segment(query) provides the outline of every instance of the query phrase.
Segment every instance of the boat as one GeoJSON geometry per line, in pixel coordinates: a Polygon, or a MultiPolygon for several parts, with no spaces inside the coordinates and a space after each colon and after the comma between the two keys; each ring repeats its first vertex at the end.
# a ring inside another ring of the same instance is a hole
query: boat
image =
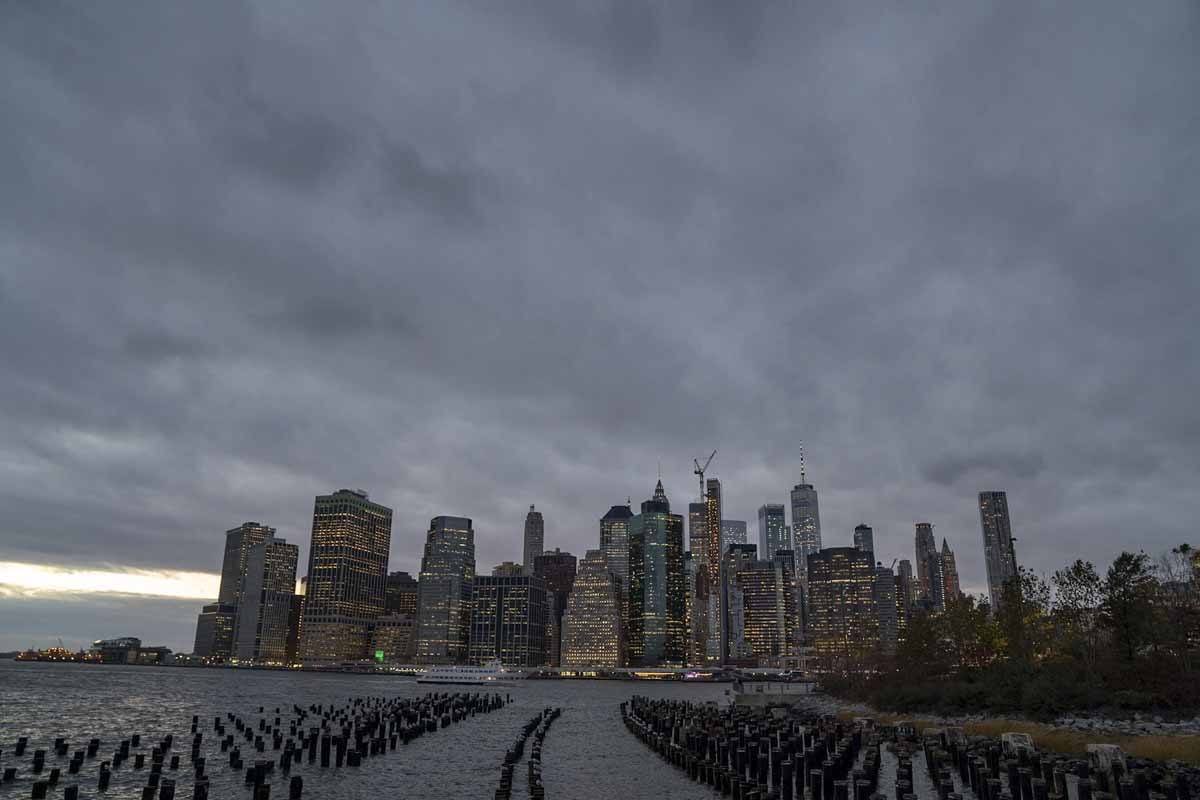
{"type": "Polygon", "coordinates": [[[433,666],[417,676],[417,683],[434,684],[483,685],[498,685],[518,676],[507,671],[499,660],[491,660],[479,666],[461,665],[433,666]]]}

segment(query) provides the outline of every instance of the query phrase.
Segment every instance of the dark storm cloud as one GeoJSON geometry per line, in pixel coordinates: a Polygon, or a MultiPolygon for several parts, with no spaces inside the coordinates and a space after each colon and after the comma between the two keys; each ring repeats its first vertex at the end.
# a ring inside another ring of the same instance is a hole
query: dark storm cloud
{"type": "Polygon", "coordinates": [[[874,524],[881,557],[911,555],[913,522],[931,520],[956,550],[965,584],[984,585],[975,493],[1008,489],[1023,562],[1048,571],[1080,553],[1104,562],[1124,546],[1160,551],[1193,536],[1200,448],[1194,309],[1200,293],[1198,16],[1190,3],[960,4],[937,10],[758,3],[620,3],[408,4],[330,9],[318,4],[215,2],[202,10],[147,2],[114,8],[65,3],[13,4],[0,13],[0,365],[0,508],[13,509],[0,529],[0,560],[215,570],[221,531],[246,519],[264,520],[306,547],[313,494],[359,486],[396,510],[392,562],[415,570],[428,517],[448,512],[476,519],[480,570],[518,555],[521,520],[530,501],[547,513],[547,543],[579,552],[595,544],[597,520],[612,503],[649,495],[660,459],[671,500],[680,511],[696,491],[689,464],[715,447],[730,518],[749,519],[798,481],[801,439],[821,498],[826,542],[844,543],[859,520],[874,524]]]}

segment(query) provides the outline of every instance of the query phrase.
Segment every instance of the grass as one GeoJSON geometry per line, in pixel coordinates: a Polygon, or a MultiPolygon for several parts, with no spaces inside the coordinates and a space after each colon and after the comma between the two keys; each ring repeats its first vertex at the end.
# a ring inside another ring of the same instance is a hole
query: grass
{"type": "MultiPolygon", "coordinates": [[[[1193,764],[1200,764],[1200,736],[1130,735],[1080,731],[1069,728],[1018,720],[994,719],[984,721],[968,722],[962,726],[966,734],[996,737],[1009,732],[1030,734],[1038,748],[1064,754],[1086,755],[1086,745],[1094,743],[1116,744],[1129,756],[1153,759],[1159,761],[1178,760],[1193,764]]],[[[920,716],[889,713],[861,714],[842,712],[838,716],[847,720],[866,715],[881,724],[892,725],[902,721],[911,721],[920,729],[931,727],[944,727],[946,723],[920,716]]]]}

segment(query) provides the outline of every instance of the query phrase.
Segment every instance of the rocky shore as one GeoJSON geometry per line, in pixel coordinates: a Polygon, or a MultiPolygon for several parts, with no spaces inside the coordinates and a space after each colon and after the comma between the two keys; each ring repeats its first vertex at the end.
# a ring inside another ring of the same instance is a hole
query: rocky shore
{"type": "MultiPolygon", "coordinates": [[[[1160,716],[1146,715],[1136,713],[1126,718],[1095,716],[1088,715],[1064,716],[1043,724],[1089,733],[1129,736],[1200,736],[1200,717],[1169,721],[1160,716]]],[[[829,695],[815,694],[803,700],[802,705],[820,713],[872,716],[882,713],[866,704],[843,700],[829,695]]],[[[940,725],[960,726],[975,722],[983,722],[995,718],[984,714],[949,716],[916,712],[899,715],[940,725]]]]}

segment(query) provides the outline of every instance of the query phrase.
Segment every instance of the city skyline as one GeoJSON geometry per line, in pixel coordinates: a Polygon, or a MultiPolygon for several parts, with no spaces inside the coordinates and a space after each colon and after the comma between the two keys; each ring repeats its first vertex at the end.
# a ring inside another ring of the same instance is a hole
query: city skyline
{"type": "Polygon", "coordinates": [[[605,509],[644,497],[659,468],[676,514],[698,499],[691,463],[719,451],[706,476],[722,480],[722,515],[751,524],[763,503],[792,505],[791,488],[806,481],[819,493],[822,547],[848,546],[856,523],[871,525],[879,562],[909,554],[914,522],[929,521],[954,552],[963,590],[985,589],[977,493],[1007,491],[1020,563],[1042,573],[1085,555],[1099,564],[1134,546],[1155,556],[1188,539],[1200,511],[1194,308],[1200,300],[1195,152],[1200,53],[1193,40],[1194,4],[1170,0],[1145,9],[1099,0],[1086,13],[1053,3],[1006,15],[970,0],[931,17],[916,8],[818,10],[795,4],[716,3],[376,4],[340,9],[300,0],[286,14],[264,2],[207,7],[8,4],[0,31],[0,104],[7,111],[0,158],[0,502],[0,649],[131,634],[186,650],[197,612],[214,598],[221,531],[257,519],[308,555],[312,497],[339,487],[361,488],[395,512],[388,568],[417,574],[428,520],[448,513],[473,519],[479,568],[522,559],[521,524],[530,503],[545,515],[545,546],[586,554],[605,509]]]}

